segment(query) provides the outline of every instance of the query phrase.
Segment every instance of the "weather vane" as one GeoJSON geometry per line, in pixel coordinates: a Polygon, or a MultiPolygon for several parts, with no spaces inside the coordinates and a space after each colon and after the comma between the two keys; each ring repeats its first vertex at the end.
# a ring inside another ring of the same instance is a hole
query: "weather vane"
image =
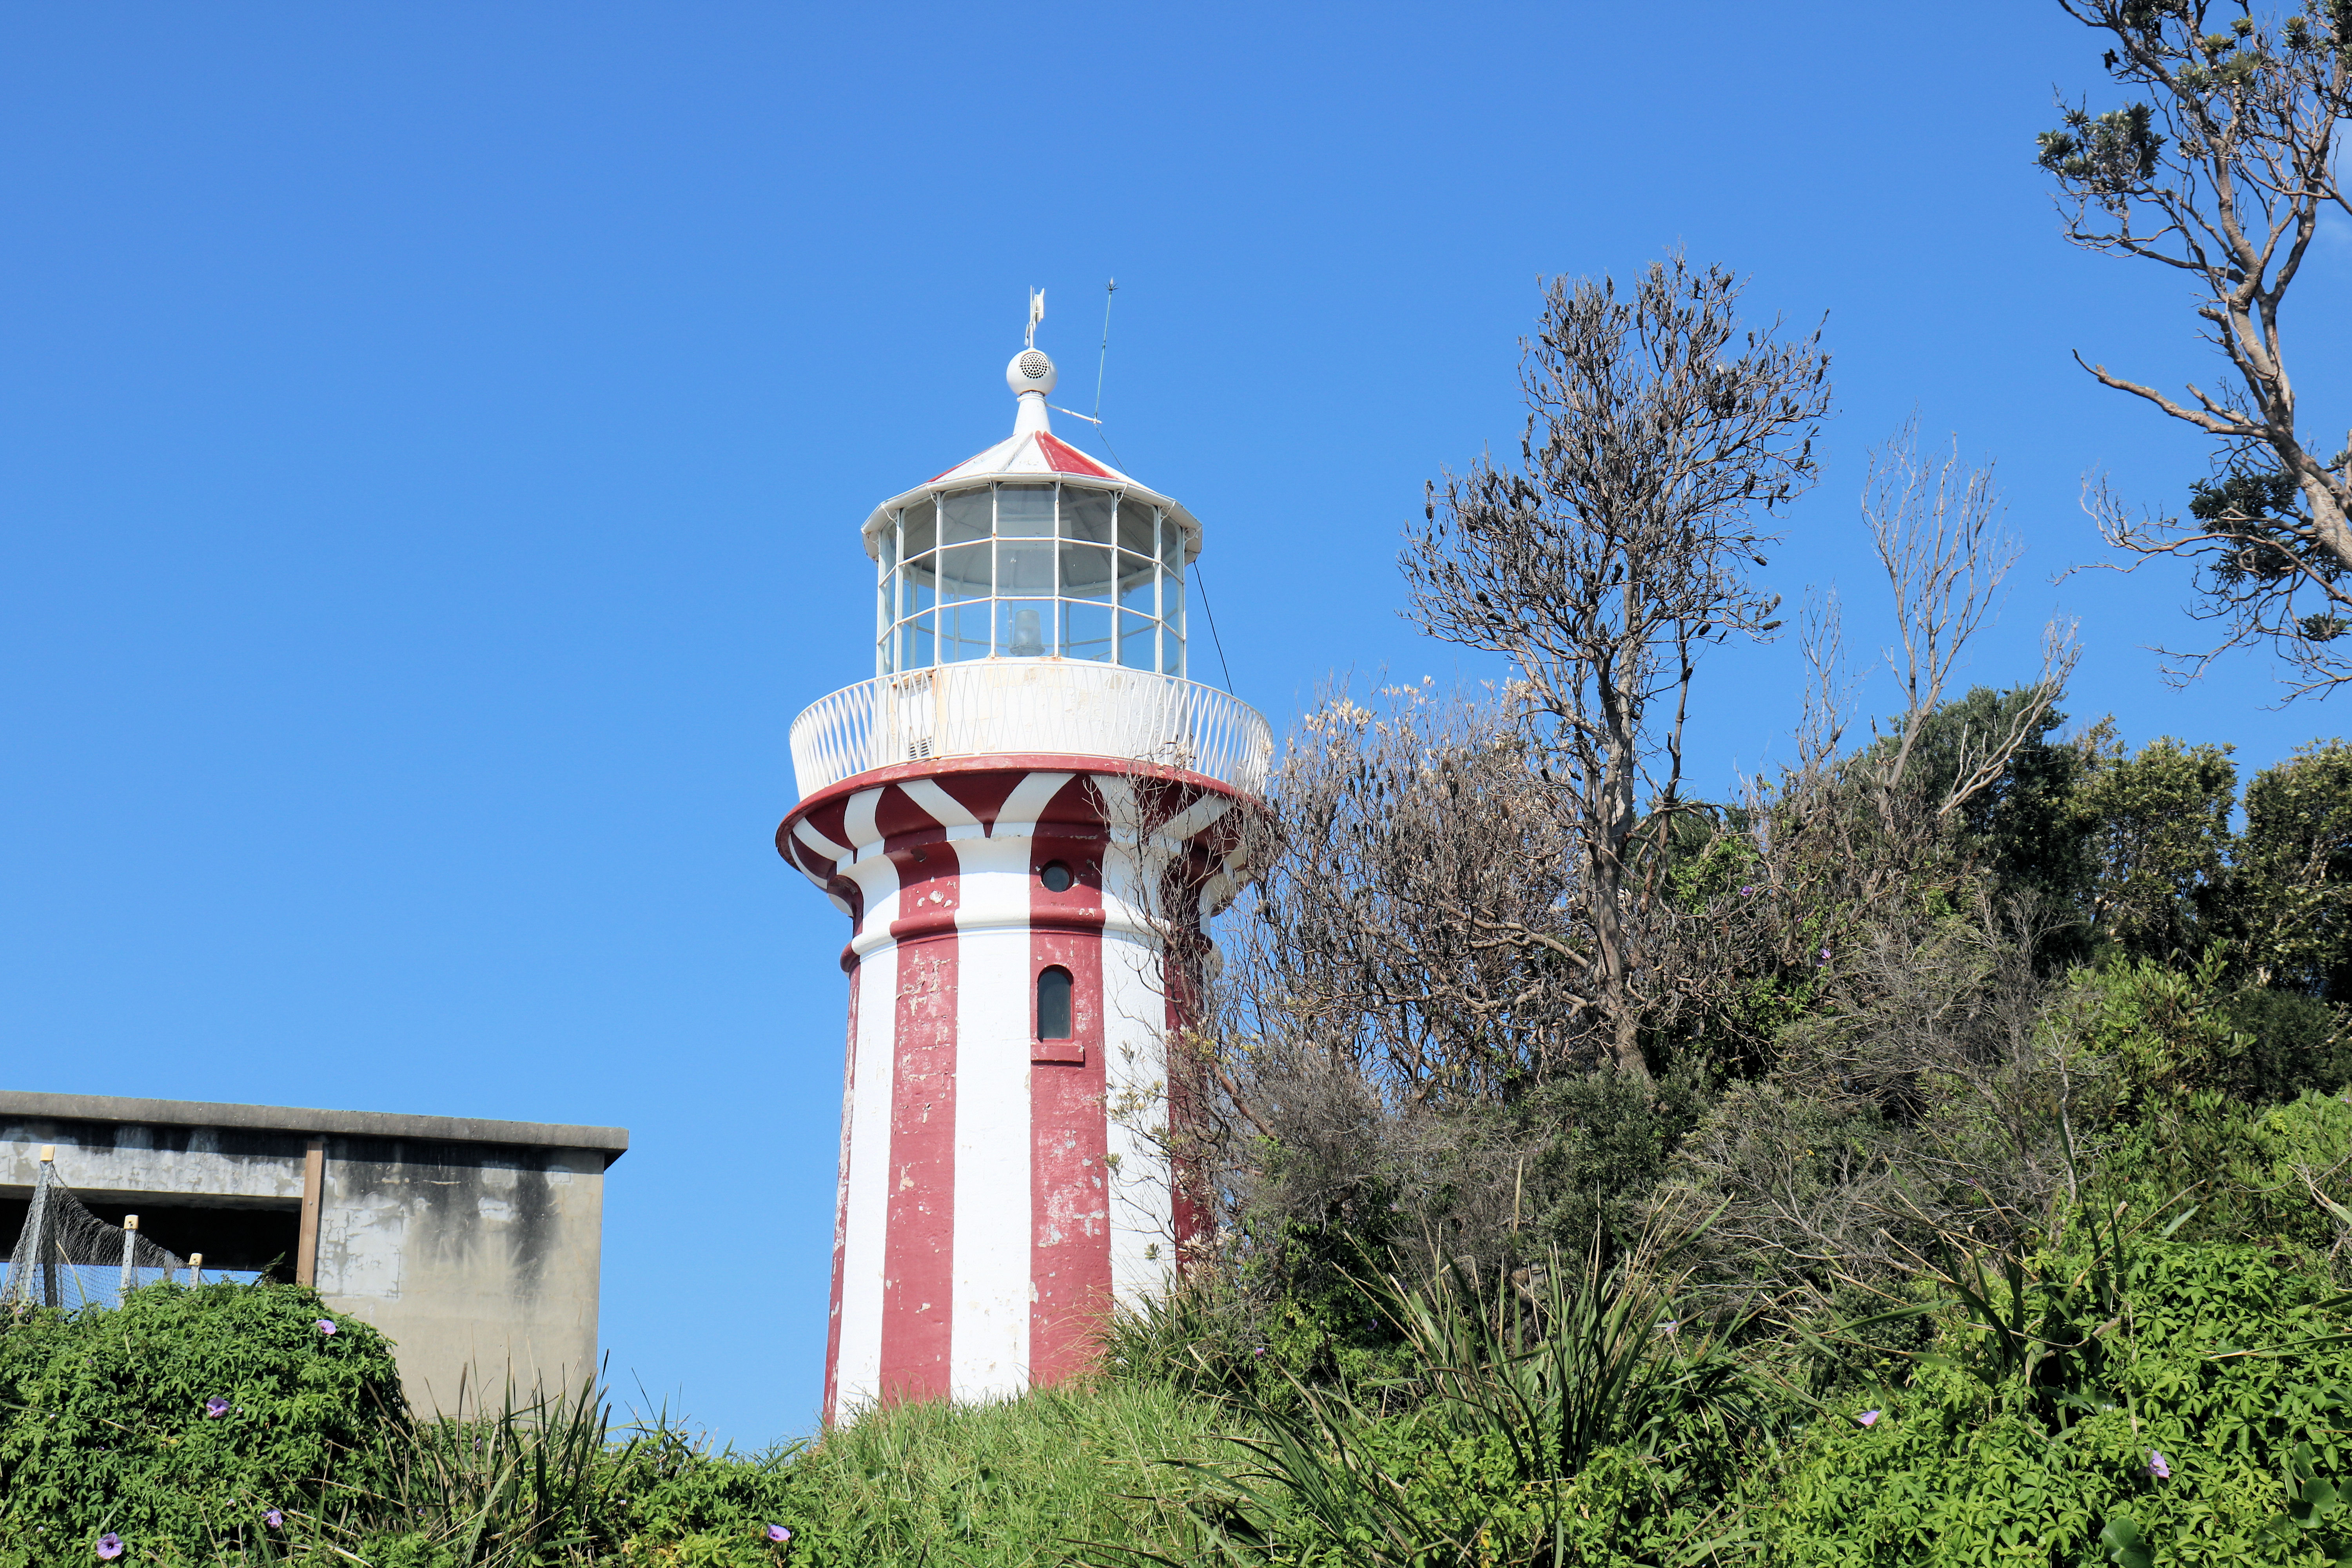
{"type": "Polygon", "coordinates": [[[1034,349],[1035,331],[1045,315],[1045,290],[1033,288],[1030,292],[1028,321],[1024,339],[1024,348],[1034,349]]]}

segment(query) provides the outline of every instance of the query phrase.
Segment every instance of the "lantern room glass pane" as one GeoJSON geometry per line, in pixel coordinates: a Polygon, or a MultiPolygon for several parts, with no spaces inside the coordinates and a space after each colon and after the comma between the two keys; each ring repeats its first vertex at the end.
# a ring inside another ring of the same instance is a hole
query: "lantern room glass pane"
{"type": "Polygon", "coordinates": [[[1156,509],[1140,501],[1122,499],[1118,508],[1118,542],[1121,549],[1146,556],[1156,556],[1156,509]]]}
{"type": "Polygon", "coordinates": [[[1163,571],[1172,576],[1181,576],[1183,567],[1184,530],[1171,518],[1162,513],[1160,521],[1160,558],[1163,571]]]}
{"type": "Polygon", "coordinates": [[[934,662],[934,633],[931,616],[924,616],[898,626],[897,669],[903,670],[928,668],[934,662]]]}
{"type": "Polygon", "coordinates": [[[1002,541],[996,545],[997,560],[996,592],[1002,595],[1038,596],[1054,595],[1055,545],[1049,540],[1025,540],[1002,541]]]}
{"type": "Polygon", "coordinates": [[[1157,668],[1157,621],[1123,611],[1119,617],[1120,665],[1130,668],[1150,671],[1157,668]]]}
{"type": "Polygon", "coordinates": [[[893,514],[893,523],[880,531],[877,540],[877,558],[881,570],[886,574],[895,566],[898,558],[899,531],[897,521],[904,514],[893,514]]]}
{"type": "Polygon", "coordinates": [[[1163,576],[1161,585],[1161,612],[1162,630],[1161,673],[1181,677],[1185,673],[1184,601],[1181,581],[1171,576],[1163,576]]]}
{"type": "Polygon", "coordinates": [[[1064,543],[1060,548],[1061,594],[1063,597],[1091,600],[1108,600],[1111,595],[1113,552],[1106,547],[1081,543],[1064,543]]]}
{"type": "Polygon", "coordinates": [[[940,597],[945,603],[989,598],[992,590],[991,544],[981,543],[952,546],[939,552],[940,597]]]}
{"type": "Polygon", "coordinates": [[[984,602],[954,605],[938,612],[940,657],[942,662],[966,661],[989,658],[992,648],[992,605],[984,602]]]}
{"type": "Polygon", "coordinates": [[[1113,655],[1113,610],[1106,604],[1064,602],[1061,607],[1064,618],[1062,649],[1065,658],[1109,663],[1113,655]]]}
{"type": "Polygon", "coordinates": [[[927,499],[904,510],[901,515],[902,554],[906,559],[919,555],[932,549],[936,542],[935,503],[927,499]]]}
{"type": "Polygon", "coordinates": [[[1158,572],[1153,557],[1132,555],[1122,550],[1118,553],[1118,601],[1122,608],[1149,616],[1156,612],[1155,582],[1158,572]]]}
{"type": "Polygon", "coordinates": [[[1060,537],[1069,541],[1102,544],[1113,542],[1115,497],[1108,492],[1064,485],[1060,500],[1060,537]]]}
{"type": "Polygon", "coordinates": [[[996,534],[1000,537],[1051,537],[1055,531],[1054,487],[1050,485],[1007,484],[997,487],[996,534]]]}
{"type": "Polygon", "coordinates": [[[938,599],[936,557],[928,555],[899,568],[895,574],[897,585],[895,617],[901,618],[933,608],[938,599]]]}
{"type": "Polygon", "coordinates": [[[985,487],[978,489],[951,494],[942,498],[940,503],[940,543],[956,544],[989,538],[992,532],[992,492],[985,487]]]}
{"type": "Polygon", "coordinates": [[[1054,653],[1052,639],[1055,622],[1055,605],[1050,600],[998,600],[996,654],[1000,657],[1019,658],[1043,658],[1054,653]]]}

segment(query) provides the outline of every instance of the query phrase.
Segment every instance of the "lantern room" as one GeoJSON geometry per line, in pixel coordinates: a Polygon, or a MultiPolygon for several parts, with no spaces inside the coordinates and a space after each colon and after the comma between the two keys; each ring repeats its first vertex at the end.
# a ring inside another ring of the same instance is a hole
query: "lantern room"
{"type": "Polygon", "coordinates": [[[878,565],[877,677],[983,659],[1056,659],[1113,666],[1181,678],[1185,673],[1185,577],[1200,548],[1200,525],[1180,505],[1062,442],[1049,431],[1045,401],[1055,376],[1048,356],[1031,349],[1013,358],[1006,377],[1019,398],[1015,429],[1009,439],[877,509],[864,527],[866,548],[878,565]]]}

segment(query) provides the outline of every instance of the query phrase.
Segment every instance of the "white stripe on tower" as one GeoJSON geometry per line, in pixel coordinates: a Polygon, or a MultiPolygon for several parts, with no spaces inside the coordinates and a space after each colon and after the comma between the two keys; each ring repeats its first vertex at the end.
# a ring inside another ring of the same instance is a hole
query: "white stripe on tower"
{"type": "Polygon", "coordinates": [[[1108,1152],[1112,1159],[1109,1203],[1111,1284],[1115,1300],[1129,1305],[1164,1286],[1173,1258],[1171,1173],[1158,1135],[1165,1123],[1165,996],[1160,942],[1154,930],[1154,886],[1165,859],[1147,844],[1134,785],[1126,778],[1095,775],[1108,830],[1103,874],[1106,918],[1102,958],[1108,1152]]]}
{"type": "MultiPolygon", "coordinates": [[[[954,1318],[950,1345],[950,1394],[959,1401],[1013,1397],[1026,1388],[1030,1356],[1031,1056],[1029,889],[1034,805],[1026,821],[1006,814],[1018,809],[1019,790],[987,837],[970,816],[950,830],[959,854],[956,1152],[953,1209],[954,1318]]],[[[936,816],[942,815],[929,798],[917,797],[936,816]]]]}
{"type": "Polygon", "coordinates": [[[898,913],[898,883],[895,866],[882,851],[875,817],[882,790],[862,791],[848,802],[844,826],[857,857],[839,868],[861,889],[864,915],[851,944],[858,959],[858,1027],[849,1108],[849,1155],[841,1179],[846,1190],[844,1268],[835,1419],[880,1397],[888,1162],[897,1049],[898,950],[888,932],[898,913]]]}

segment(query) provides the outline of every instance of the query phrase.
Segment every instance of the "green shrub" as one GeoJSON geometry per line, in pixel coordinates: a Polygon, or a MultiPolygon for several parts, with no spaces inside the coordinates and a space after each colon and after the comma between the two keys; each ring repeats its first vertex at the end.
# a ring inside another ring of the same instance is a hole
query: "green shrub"
{"type": "Polygon", "coordinates": [[[2352,1184],[2343,1171],[2352,1153],[2352,1102],[2307,1091],[2292,1102],[2266,1109],[2249,1108],[2212,1091],[2202,1090],[2151,1108],[2118,1131],[2094,1184],[2110,1201],[2126,1203],[2134,1215],[2195,1207],[2179,1234],[2184,1239],[2278,1243],[2297,1248],[2315,1258],[2335,1249],[2339,1228],[2314,1197],[2307,1177],[2339,1203],[2352,1197],[2352,1184]]]}
{"type": "Polygon", "coordinates": [[[1994,1310],[1951,1316],[1908,1386],[1887,1395],[1866,1427],[1857,1409],[1818,1421],[1781,1495],[1751,1526],[1774,1564],[1935,1565],[2162,1562],[2185,1565],[2317,1564],[2352,1546],[2344,1507],[2311,1489],[2312,1472],[2343,1474],[2352,1462],[2343,1415],[2352,1405],[2352,1348],[2339,1342],[2341,1299],[2294,1257],[2267,1248],[2174,1243],[2138,1243],[2114,1277],[2122,1300],[2102,1297],[2095,1279],[2113,1261],[2070,1253],[1985,1287],[1994,1310]]]}
{"type": "Polygon", "coordinates": [[[751,1458],[713,1450],[665,1419],[618,1426],[595,1392],[509,1399],[499,1415],[460,1421],[414,1421],[403,1402],[390,1342],[363,1322],[329,1312],[311,1291],[280,1284],[222,1284],[191,1289],[166,1284],[134,1291],[119,1310],[38,1310],[0,1321],[0,1568],[88,1568],[101,1534],[121,1538],[123,1563],[199,1564],[298,1562],[374,1568],[563,1568],[622,1559],[667,1568],[773,1568],[782,1556],[765,1531],[782,1518],[793,1450],[751,1458]]]}
{"type": "Polygon", "coordinates": [[[2077,972],[2077,980],[2094,1001],[2088,1023],[2088,1043],[2116,1062],[2132,1105],[2145,1108],[2200,1089],[2227,1089],[2241,1087],[2254,1040],[2237,1027],[2220,984],[2223,956],[2217,947],[2186,971],[2144,958],[2077,972]]]}
{"type": "Polygon", "coordinates": [[[100,1533],[112,1532],[127,1542],[126,1562],[167,1560],[261,1539],[264,1510],[341,1512],[349,1497],[379,1494],[393,1479],[392,1449],[409,1428],[390,1342],[365,1323],[329,1312],[312,1291],[287,1285],[157,1285],[133,1291],[120,1309],[39,1310],[0,1322],[0,1563],[14,1568],[89,1563],[100,1533]]]}

